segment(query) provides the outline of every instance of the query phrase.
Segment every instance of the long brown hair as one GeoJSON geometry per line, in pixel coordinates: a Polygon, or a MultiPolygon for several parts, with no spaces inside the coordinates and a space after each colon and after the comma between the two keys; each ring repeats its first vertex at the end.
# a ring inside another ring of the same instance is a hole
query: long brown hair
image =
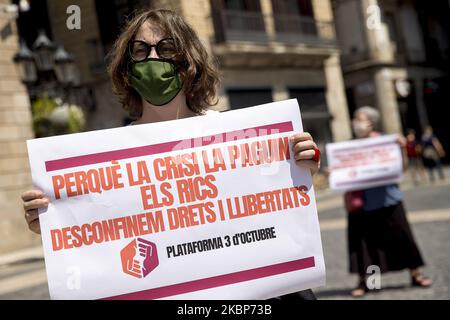
{"type": "Polygon", "coordinates": [[[128,79],[128,67],[131,60],[128,51],[128,43],[133,40],[141,26],[147,21],[161,30],[165,36],[173,38],[180,55],[177,61],[184,86],[184,92],[186,96],[188,107],[196,113],[201,113],[210,106],[218,103],[216,92],[219,79],[216,63],[214,63],[195,32],[182,17],[173,11],[165,9],[154,9],[137,12],[126,24],[123,31],[117,39],[108,55],[108,72],[111,78],[114,92],[118,97],[123,106],[128,112],[131,118],[138,119],[142,114],[142,101],[140,95],[132,88],[128,79]]]}

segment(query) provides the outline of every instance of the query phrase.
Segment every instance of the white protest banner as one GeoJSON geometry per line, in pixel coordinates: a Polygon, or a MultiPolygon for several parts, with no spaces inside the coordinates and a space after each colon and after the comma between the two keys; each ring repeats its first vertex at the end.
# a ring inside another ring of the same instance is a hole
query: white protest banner
{"type": "Polygon", "coordinates": [[[316,205],[310,172],[294,161],[289,136],[303,130],[297,100],[287,100],[240,110],[170,121],[30,140],[28,146],[33,183],[50,197],[48,209],[39,213],[50,294],[53,299],[263,299],[324,285],[325,269],[316,205]]]}
{"type": "Polygon", "coordinates": [[[345,191],[358,190],[400,182],[402,175],[402,154],[397,139],[398,135],[386,135],[377,137],[332,143],[326,145],[326,150],[330,173],[329,180],[331,189],[345,191]]]}

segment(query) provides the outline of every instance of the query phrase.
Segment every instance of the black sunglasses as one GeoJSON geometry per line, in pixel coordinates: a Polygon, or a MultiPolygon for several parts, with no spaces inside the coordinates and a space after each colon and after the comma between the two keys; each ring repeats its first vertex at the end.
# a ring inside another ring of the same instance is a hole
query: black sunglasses
{"type": "Polygon", "coordinates": [[[178,51],[173,38],[165,38],[158,41],[156,45],[151,45],[141,40],[135,40],[130,42],[128,46],[129,53],[131,58],[134,62],[139,62],[143,61],[147,59],[151,53],[151,49],[154,47],[159,58],[166,59],[173,59],[178,55],[178,51]]]}

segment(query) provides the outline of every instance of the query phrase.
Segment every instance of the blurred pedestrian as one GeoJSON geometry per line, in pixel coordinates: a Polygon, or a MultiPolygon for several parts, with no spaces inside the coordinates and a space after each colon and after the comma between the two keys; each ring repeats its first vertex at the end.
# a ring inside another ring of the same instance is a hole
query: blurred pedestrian
{"type": "Polygon", "coordinates": [[[422,154],[422,148],[420,143],[417,139],[415,130],[410,129],[406,137],[406,149],[408,160],[408,170],[410,173],[414,184],[418,184],[417,175],[421,175],[424,180],[425,178],[425,172],[421,154],[422,154]]]}
{"type": "MultiPolygon", "coordinates": [[[[378,266],[381,273],[409,269],[412,286],[427,287],[432,284],[432,280],[421,273],[419,269],[424,263],[407,220],[402,200],[403,196],[397,184],[391,184],[347,193],[345,197],[348,214],[348,244],[350,272],[359,274],[358,286],[350,293],[355,297],[363,296],[369,290],[366,283],[366,275],[370,266],[378,266]]],[[[381,114],[375,109],[367,106],[356,109],[352,123],[356,138],[372,138],[382,135],[377,129],[381,114]]],[[[399,137],[399,143],[403,144],[404,140],[399,137]]]]}
{"type": "Polygon", "coordinates": [[[431,126],[427,126],[424,130],[421,140],[423,147],[423,152],[422,154],[423,158],[424,166],[428,169],[430,182],[435,182],[434,172],[435,168],[437,170],[440,178],[442,181],[445,178],[441,162],[441,158],[445,157],[445,152],[438,138],[434,135],[433,130],[431,126]]]}

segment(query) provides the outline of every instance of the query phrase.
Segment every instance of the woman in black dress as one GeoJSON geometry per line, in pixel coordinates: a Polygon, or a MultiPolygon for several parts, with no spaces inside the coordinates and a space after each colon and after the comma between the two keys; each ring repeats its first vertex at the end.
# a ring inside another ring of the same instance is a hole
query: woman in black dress
{"type": "MultiPolygon", "coordinates": [[[[360,208],[347,208],[348,212],[348,241],[350,272],[359,275],[358,285],[352,292],[353,296],[358,297],[362,296],[369,290],[366,283],[366,275],[371,273],[371,266],[378,267],[381,273],[410,269],[412,286],[429,287],[432,283],[431,279],[424,276],[420,273],[419,269],[424,263],[407,220],[402,200],[403,196],[397,184],[391,184],[358,191],[345,196],[354,198],[359,196],[361,200],[360,208]]],[[[381,135],[376,130],[380,117],[379,111],[371,107],[363,107],[356,110],[353,121],[353,128],[357,138],[366,138],[375,137],[381,135]]],[[[404,139],[399,137],[399,142],[404,149],[404,139]]]]}

